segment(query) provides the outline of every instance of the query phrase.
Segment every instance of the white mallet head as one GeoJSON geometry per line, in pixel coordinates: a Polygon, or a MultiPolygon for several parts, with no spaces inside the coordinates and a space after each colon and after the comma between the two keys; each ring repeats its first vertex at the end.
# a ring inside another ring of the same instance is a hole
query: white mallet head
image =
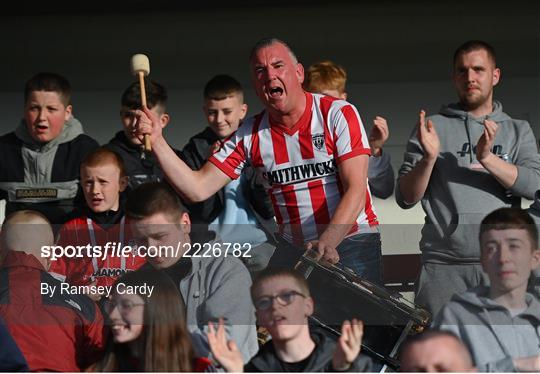
{"type": "MultiPolygon", "coordinates": [[[[147,56],[143,54],[136,54],[132,56],[131,63],[131,70],[133,75],[138,76],[139,80],[141,95],[141,103],[143,107],[147,107],[146,97],[146,93],[145,86],[144,77],[149,75],[150,71],[150,65],[149,60],[147,56]]],[[[144,136],[144,147],[146,151],[151,152],[151,144],[150,137],[147,133],[144,136]]]]}
{"type": "Polygon", "coordinates": [[[147,56],[143,54],[136,54],[132,56],[131,63],[131,70],[133,75],[138,75],[139,72],[143,72],[145,76],[148,76],[150,72],[150,65],[149,60],[147,56]]]}

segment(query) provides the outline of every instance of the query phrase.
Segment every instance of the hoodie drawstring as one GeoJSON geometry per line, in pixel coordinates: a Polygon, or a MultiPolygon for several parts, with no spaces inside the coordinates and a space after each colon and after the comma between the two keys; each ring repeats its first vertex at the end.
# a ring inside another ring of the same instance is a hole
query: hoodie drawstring
{"type": "Polygon", "coordinates": [[[471,140],[469,125],[469,117],[466,113],[464,120],[465,128],[469,145],[469,154],[470,162],[472,165],[473,161],[473,157],[472,153],[473,149],[473,144],[471,140]]]}

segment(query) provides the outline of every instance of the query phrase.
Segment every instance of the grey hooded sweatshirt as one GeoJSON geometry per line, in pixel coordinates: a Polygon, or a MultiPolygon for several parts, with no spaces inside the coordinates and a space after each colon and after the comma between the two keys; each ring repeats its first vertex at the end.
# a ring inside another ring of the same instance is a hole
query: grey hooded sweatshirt
{"type": "Polygon", "coordinates": [[[441,311],[434,320],[432,324],[432,328],[450,331],[456,334],[469,347],[475,363],[479,371],[490,372],[512,372],[517,370],[513,364],[513,358],[536,356],[540,354],[540,303],[532,294],[526,294],[527,309],[513,317],[509,310],[488,298],[490,288],[484,287],[478,287],[461,294],[455,295],[452,299],[441,311]]]}
{"type": "MultiPolygon", "coordinates": [[[[98,147],[98,143],[89,136],[84,134],[82,124],[73,117],[65,123],[61,133],[54,139],[46,143],[38,143],[29,134],[23,119],[14,132],[9,133],[0,137],[0,193],[0,197],[7,200],[6,214],[22,209],[33,209],[43,212],[52,223],[62,223],[65,219],[65,215],[73,209],[79,192],[79,170],[80,164],[86,154],[92,150],[98,147]]],[[[83,201],[82,197],[78,200],[83,201]]]]}
{"type": "MultiPolygon", "coordinates": [[[[539,190],[535,194],[534,200],[530,207],[529,206],[528,212],[535,222],[538,228],[540,225],[540,186],[538,186],[539,190]]],[[[540,297],[540,267],[533,271],[534,277],[535,277],[533,281],[534,292],[536,292],[537,297],[540,297]]]]}
{"type": "MultiPolygon", "coordinates": [[[[533,198],[535,191],[540,187],[540,160],[534,135],[527,121],[513,119],[503,112],[501,103],[494,100],[493,113],[477,119],[459,108],[459,104],[444,105],[439,114],[430,117],[440,140],[440,152],[434,167],[428,187],[421,201],[426,216],[420,246],[424,262],[447,263],[477,263],[479,258],[478,234],[480,221],[490,212],[501,207],[516,206],[520,205],[520,197],[533,198]],[[492,152],[504,160],[517,166],[518,175],[515,183],[508,191],[488,172],[479,164],[475,153],[476,145],[484,130],[483,122],[486,118],[497,122],[498,130],[492,152]]],[[[416,135],[417,131],[416,126],[407,144],[403,163],[399,171],[398,184],[396,190],[396,201],[404,209],[414,206],[405,202],[400,192],[400,178],[410,172],[423,157],[423,151],[416,135]]]]}
{"type": "MultiPolygon", "coordinates": [[[[217,322],[221,318],[225,319],[227,337],[235,341],[246,364],[257,352],[259,347],[257,338],[255,310],[250,297],[251,277],[247,269],[240,260],[232,255],[230,251],[225,254],[226,246],[213,231],[195,233],[191,231],[192,244],[184,243],[183,250],[188,250],[182,256],[181,260],[164,270],[177,286],[183,298],[186,308],[186,322],[191,335],[196,354],[202,357],[209,357],[211,354],[207,336],[209,321],[217,322]],[[189,272],[185,273],[179,269],[189,263],[189,272]]],[[[151,264],[147,262],[142,268],[154,268],[151,264]]]]}

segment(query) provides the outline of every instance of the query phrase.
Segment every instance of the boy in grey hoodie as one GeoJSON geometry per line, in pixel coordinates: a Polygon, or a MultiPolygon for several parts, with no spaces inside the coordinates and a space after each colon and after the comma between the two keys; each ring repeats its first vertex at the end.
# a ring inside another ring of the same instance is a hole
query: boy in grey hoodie
{"type": "MultiPolygon", "coordinates": [[[[535,194],[534,200],[530,207],[529,206],[528,212],[531,216],[537,225],[540,225],[540,189],[535,194]]],[[[530,280],[529,285],[529,290],[533,290],[537,297],[540,298],[540,267],[534,271],[534,277],[530,280]]]]}
{"type": "Polygon", "coordinates": [[[54,73],[38,73],[27,81],[24,93],[24,118],[14,131],[0,137],[0,199],[7,199],[6,216],[15,211],[27,209],[37,210],[45,215],[52,224],[61,224],[65,222],[68,213],[78,206],[84,206],[84,199],[79,188],[79,167],[82,160],[88,152],[97,148],[98,144],[95,140],[84,134],[82,124],[72,116],[71,87],[66,78],[54,73]]]}
{"type": "Polygon", "coordinates": [[[480,286],[453,297],[434,320],[433,327],[454,332],[469,347],[478,370],[490,372],[540,371],[540,303],[533,295],[526,292],[528,280],[531,273],[540,263],[540,253],[538,249],[538,230],[532,219],[525,211],[515,208],[500,208],[486,216],[480,229],[481,263],[490,280],[490,288],[480,286]]]}
{"type": "Polygon", "coordinates": [[[540,183],[540,159],[531,127],[526,121],[514,120],[502,111],[501,103],[493,100],[493,88],[499,82],[500,70],[496,67],[495,54],[492,46],[480,41],[470,41],[459,47],[454,56],[453,79],[460,101],[442,108],[439,114],[426,118],[425,112],[421,110],[419,122],[408,142],[403,164],[400,168],[396,191],[396,200],[403,209],[411,208],[420,200],[426,215],[420,246],[423,264],[416,288],[416,303],[426,306],[434,315],[454,293],[459,293],[481,284],[485,284],[479,261],[480,254],[477,239],[479,222],[486,214],[499,207],[519,206],[521,196],[531,199],[540,183]]]}

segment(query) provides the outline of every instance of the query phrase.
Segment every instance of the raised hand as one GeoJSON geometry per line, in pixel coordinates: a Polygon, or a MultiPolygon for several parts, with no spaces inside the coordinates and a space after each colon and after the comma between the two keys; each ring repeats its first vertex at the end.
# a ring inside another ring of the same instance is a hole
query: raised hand
{"type": "Polygon", "coordinates": [[[434,126],[431,120],[428,120],[426,125],[425,115],[425,111],[421,109],[419,116],[417,136],[422,147],[424,152],[424,156],[427,160],[434,161],[438,157],[440,149],[440,141],[434,126]]]}
{"type": "Polygon", "coordinates": [[[151,139],[151,143],[154,144],[158,138],[162,138],[163,125],[160,120],[158,116],[145,106],[142,110],[136,110],[135,115],[137,116],[136,133],[143,145],[144,143],[144,135],[149,135],[151,139]]]}
{"type": "Polygon", "coordinates": [[[491,152],[498,129],[498,125],[494,121],[485,119],[484,124],[484,130],[483,134],[479,139],[476,148],[476,157],[479,162],[481,162],[487,158],[492,152],[491,152]]]}
{"type": "Polygon", "coordinates": [[[243,362],[242,355],[235,342],[231,340],[227,342],[226,339],[225,328],[223,319],[220,320],[216,331],[214,322],[208,322],[208,330],[207,337],[212,354],[217,362],[228,372],[243,372],[243,362]]]}
{"type": "Polygon", "coordinates": [[[337,342],[335,351],[332,360],[333,369],[337,371],[343,371],[348,370],[360,352],[363,334],[363,322],[353,318],[352,323],[347,320],[343,322],[341,333],[341,336],[337,342]]]}
{"type": "Polygon", "coordinates": [[[369,142],[371,150],[372,156],[379,156],[381,152],[382,147],[389,137],[389,131],[386,119],[377,115],[373,121],[373,126],[371,129],[369,136],[369,142]]]}

